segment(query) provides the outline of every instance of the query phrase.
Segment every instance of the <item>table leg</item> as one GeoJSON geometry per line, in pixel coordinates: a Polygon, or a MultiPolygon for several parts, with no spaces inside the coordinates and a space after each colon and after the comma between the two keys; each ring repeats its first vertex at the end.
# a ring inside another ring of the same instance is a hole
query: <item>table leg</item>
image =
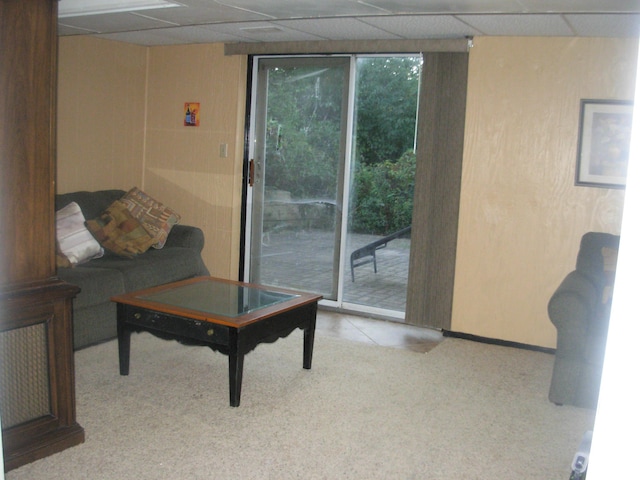
{"type": "Polygon", "coordinates": [[[234,407],[238,407],[240,403],[243,370],[244,354],[242,353],[234,352],[229,354],[229,377],[230,399],[230,406],[234,407]]]}
{"type": "Polygon", "coordinates": [[[313,352],[315,329],[315,317],[310,323],[310,325],[304,329],[303,362],[303,369],[311,369],[313,352]]]}
{"type": "Polygon", "coordinates": [[[130,354],[130,347],[131,331],[127,331],[123,329],[118,329],[118,342],[119,360],[120,374],[125,376],[129,374],[130,354]]]}
{"type": "Polygon", "coordinates": [[[117,304],[117,329],[118,343],[119,361],[120,375],[129,375],[130,351],[130,347],[131,331],[125,328],[124,321],[126,314],[126,307],[122,304],[117,304]]]}

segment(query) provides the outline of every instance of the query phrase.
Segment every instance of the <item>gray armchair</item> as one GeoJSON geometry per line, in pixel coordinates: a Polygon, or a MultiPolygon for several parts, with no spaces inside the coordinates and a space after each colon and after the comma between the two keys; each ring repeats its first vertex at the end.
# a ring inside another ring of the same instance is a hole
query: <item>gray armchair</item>
{"type": "Polygon", "coordinates": [[[565,404],[588,408],[595,408],[597,404],[609,319],[612,293],[619,242],[619,236],[597,232],[588,232],[582,238],[575,270],[568,274],[552,296],[548,304],[548,315],[557,330],[557,346],[549,396],[549,400],[559,405],[565,404]]]}

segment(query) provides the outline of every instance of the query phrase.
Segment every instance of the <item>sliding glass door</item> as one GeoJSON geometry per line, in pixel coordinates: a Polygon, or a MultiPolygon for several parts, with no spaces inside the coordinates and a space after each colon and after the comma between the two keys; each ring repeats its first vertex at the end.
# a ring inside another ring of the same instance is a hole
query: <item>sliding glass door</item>
{"type": "Polygon", "coordinates": [[[250,185],[247,198],[248,212],[245,278],[252,282],[319,293],[325,297],[323,303],[340,308],[378,313],[397,318],[403,318],[406,296],[415,162],[414,147],[417,101],[421,57],[377,57],[332,56],[328,57],[264,57],[254,58],[250,139],[250,185]]]}
{"type": "Polygon", "coordinates": [[[251,170],[252,174],[249,259],[249,278],[252,282],[316,292],[329,299],[337,299],[342,219],[343,190],[348,104],[349,57],[332,58],[267,58],[258,60],[253,113],[255,139],[251,170]]]}

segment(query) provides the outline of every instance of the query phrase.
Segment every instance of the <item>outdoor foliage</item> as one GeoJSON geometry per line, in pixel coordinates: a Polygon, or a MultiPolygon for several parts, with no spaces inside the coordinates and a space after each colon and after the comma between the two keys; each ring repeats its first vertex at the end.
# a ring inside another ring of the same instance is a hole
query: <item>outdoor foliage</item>
{"type": "MultiPolygon", "coordinates": [[[[359,59],[357,68],[355,153],[352,183],[355,190],[351,201],[350,231],[385,234],[410,225],[413,195],[413,179],[415,168],[414,142],[420,65],[420,57],[365,57],[359,59]]],[[[300,200],[336,199],[338,184],[342,180],[340,135],[343,119],[343,94],[347,72],[344,67],[292,66],[271,69],[269,74],[268,109],[265,181],[270,188],[291,192],[293,198],[300,200]]]]}
{"type": "Polygon", "coordinates": [[[342,86],[344,82],[345,70],[302,66],[274,69],[270,72],[269,81],[268,110],[270,116],[267,124],[266,165],[265,180],[267,185],[277,189],[289,191],[296,199],[323,198],[335,198],[340,150],[340,137],[342,102],[342,86]]]}
{"type": "Polygon", "coordinates": [[[420,57],[366,57],[358,59],[357,72],[357,95],[356,99],[357,117],[356,141],[358,161],[367,164],[374,164],[398,159],[408,150],[413,148],[416,124],[417,98],[420,76],[420,57]]]}
{"type": "Polygon", "coordinates": [[[385,235],[411,225],[413,201],[415,164],[415,153],[410,149],[396,161],[388,161],[369,165],[362,163],[358,165],[354,181],[355,196],[351,210],[350,228],[353,232],[385,235]]]}

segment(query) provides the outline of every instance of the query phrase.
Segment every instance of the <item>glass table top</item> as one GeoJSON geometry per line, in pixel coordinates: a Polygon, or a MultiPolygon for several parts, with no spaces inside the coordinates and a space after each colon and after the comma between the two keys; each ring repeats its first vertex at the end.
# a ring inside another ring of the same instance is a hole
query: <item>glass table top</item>
{"type": "Polygon", "coordinates": [[[158,292],[138,296],[138,298],[173,306],[229,317],[236,317],[298,297],[299,295],[270,291],[242,285],[211,281],[203,281],[189,284],[158,292]]]}

